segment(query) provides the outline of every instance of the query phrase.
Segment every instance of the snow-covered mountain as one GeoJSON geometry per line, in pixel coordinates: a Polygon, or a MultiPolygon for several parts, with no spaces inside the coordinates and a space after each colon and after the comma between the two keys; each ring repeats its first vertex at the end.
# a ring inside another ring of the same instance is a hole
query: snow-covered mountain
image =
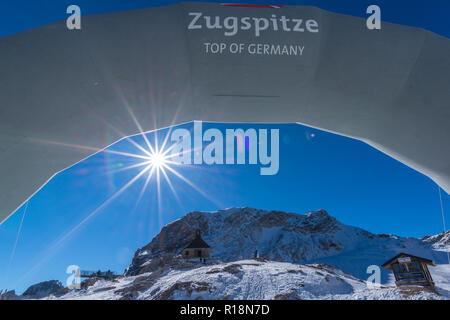
{"type": "Polygon", "coordinates": [[[45,297],[51,294],[55,293],[64,288],[61,282],[57,280],[48,280],[50,281],[46,281],[35,284],[31,286],[24,292],[22,296],[30,298],[40,298],[45,297]]]}
{"type": "Polygon", "coordinates": [[[422,240],[426,243],[431,245],[435,250],[440,251],[446,252],[450,252],[450,230],[445,232],[430,236],[426,236],[420,239],[422,240]]]}
{"type": "Polygon", "coordinates": [[[209,265],[199,264],[189,268],[171,268],[167,269],[159,268],[155,271],[134,276],[121,277],[114,281],[99,280],[85,289],[69,291],[62,295],[52,295],[46,299],[93,299],[97,300],[116,299],[126,300],[130,299],[145,300],[152,299],[156,300],[177,299],[243,299],[256,300],[267,299],[291,300],[302,299],[369,299],[373,300],[424,299],[449,299],[448,291],[440,290],[438,294],[429,289],[416,287],[406,288],[398,288],[394,286],[368,287],[365,282],[326,264],[317,264],[305,265],[252,259],[225,263],[216,263],[209,265]]]}
{"type": "MultiPolygon", "coordinates": [[[[147,245],[137,251],[130,266],[126,271],[126,275],[135,275],[153,269],[149,261],[166,254],[179,254],[184,247],[188,245],[194,236],[196,228],[200,230],[203,238],[211,247],[211,257],[224,262],[234,261],[253,257],[255,250],[258,250],[260,256],[270,260],[295,263],[328,263],[360,279],[368,279],[367,268],[371,265],[379,266],[400,252],[409,253],[434,260],[438,264],[448,263],[445,250],[449,250],[448,238],[450,233],[437,235],[420,239],[381,234],[373,234],[362,229],[343,224],[323,210],[314,211],[304,214],[260,210],[251,208],[232,208],[213,212],[192,212],[162,228],[161,232],[147,245]]],[[[382,269],[382,283],[393,282],[391,271],[382,269]]]]}
{"type": "Polygon", "coordinates": [[[93,278],[83,281],[80,290],[61,289],[45,299],[450,299],[450,266],[447,255],[450,250],[450,232],[419,238],[406,238],[393,235],[373,234],[359,228],[343,224],[322,210],[301,214],[245,208],[231,208],[214,212],[192,212],[162,228],[161,232],[147,245],[137,250],[131,263],[123,275],[111,281],[93,278]],[[381,268],[381,264],[401,252],[409,253],[434,260],[438,266],[429,268],[436,285],[436,291],[418,287],[398,288],[394,285],[391,271],[381,268]],[[211,246],[211,257],[204,265],[197,259],[185,259],[179,254],[194,238],[196,230],[201,230],[202,238],[211,246]],[[370,288],[365,281],[369,276],[366,271],[370,265],[379,266],[382,272],[381,287],[370,288]],[[252,259],[256,249],[260,258],[252,259]]]}

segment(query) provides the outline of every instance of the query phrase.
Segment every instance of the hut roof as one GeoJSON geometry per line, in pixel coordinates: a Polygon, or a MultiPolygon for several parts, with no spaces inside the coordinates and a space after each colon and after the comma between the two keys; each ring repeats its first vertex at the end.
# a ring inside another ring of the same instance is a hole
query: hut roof
{"type": "Polygon", "coordinates": [[[195,238],[186,248],[210,248],[210,247],[203,239],[199,238],[195,238]]]}
{"type": "Polygon", "coordinates": [[[186,248],[210,248],[210,247],[201,237],[199,229],[198,231],[197,229],[196,236],[194,239],[186,248]]]}
{"type": "Polygon", "coordinates": [[[404,257],[408,257],[412,258],[417,261],[421,261],[421,262],[435,266],[435,264],[432,260],[420,257],[405,253],[399,253],[399,254],[389,260],[383,264],[382,263],[382,267],[389,269],[390,269],[392,264],[399,258],[404,257]]]}

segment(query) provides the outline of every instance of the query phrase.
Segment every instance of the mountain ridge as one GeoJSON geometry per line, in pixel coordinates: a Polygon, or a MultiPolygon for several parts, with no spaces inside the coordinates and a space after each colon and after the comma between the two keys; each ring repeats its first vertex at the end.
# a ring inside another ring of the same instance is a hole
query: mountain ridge
{"type": "MultiPolygon", "coordinates": [[[[146,270],[141,268],[151,260],[168,255],[179,255],[182,249],[188,245],[193,238],[197,229],[201,230],[203,239],[211,246],[211,258],[224,262],[253,258],[256,249],[260,256],[273,261],[296,263],[327,263],[364,280],[367,276],[367,267],[371,265],[379,266],[390,258],[401,252],[406,252],[434,260],[438,263],[447,263],[446,250],[450,251],[450,245],[446,245],[448,234],[440,234],[419,238],[398,236],[387,234],[375,234],[360,228],[343,224],[323,209],[312,211],[302,214],[271,210],[265,210],[245,207],[206,212],[194,211],[168,224],[146,245],[136,251],[132,262],[125,272],[126,275],[135,275],[146,270]]],[[[382,283],[392,282],[391,272],[381,268],[382,283]]]]}

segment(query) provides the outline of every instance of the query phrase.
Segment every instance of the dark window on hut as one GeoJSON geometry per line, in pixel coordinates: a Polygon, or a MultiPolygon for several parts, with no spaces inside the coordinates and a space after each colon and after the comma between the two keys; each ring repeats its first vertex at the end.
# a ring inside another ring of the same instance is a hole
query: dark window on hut
{"type": "Polygon", "coordinates": [[[393,264],[394,271],[397,273],[405,273],[409,271],[407,270],[405,265],[403,264],[395,263],[397,264],[393,264]]]}
{"type": "Polygon", "coordinates": [[[408,263],[399,263],[393,264],[394,272],[398,274],[399,280],[412,279],[420,280],[421,279],[425,279],[425,276],[419,262],[415,261],[416,262],[408,263]]]}
{"type": "Polygon", "coordinates": [[[408,263],[397,263],[393,265],[395,272],[399,273],[418,272],[422,272],[422,269],[419,263],[420,262],[414,261],[416,262],[408,263]]]}
{"type": "Polygon", "coordinates": [[[420,266],[419,262],[415,261],[416,262],[410,263],[408,264],[408,268],[410,271],[411,272],[422,272],[421,266],[420,266]]]}

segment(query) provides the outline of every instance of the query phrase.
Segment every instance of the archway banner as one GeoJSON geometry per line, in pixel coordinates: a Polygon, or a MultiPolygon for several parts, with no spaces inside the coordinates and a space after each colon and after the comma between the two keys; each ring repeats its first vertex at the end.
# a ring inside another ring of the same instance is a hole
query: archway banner
{"type": "Polygon", "coordinates": [[[30,197],[56,173],[89,156],[123,137],[194,120],[225,122],[297,122],[362,140],[428,176],[450,193],[450,133],[449,126],[450,40],[426,30],[383,22],[381,29],[369,28],[366,19],[334,13],[310,6],[231,6],[218,3],[202,3],[186,2],[168,6],[83,16],[81,29],[69,29],[65,20],[0,38],[0,186],[0,222],[5,219],[30,197]],[[85,145],[82,152],[69,146],[85,145]]]}

